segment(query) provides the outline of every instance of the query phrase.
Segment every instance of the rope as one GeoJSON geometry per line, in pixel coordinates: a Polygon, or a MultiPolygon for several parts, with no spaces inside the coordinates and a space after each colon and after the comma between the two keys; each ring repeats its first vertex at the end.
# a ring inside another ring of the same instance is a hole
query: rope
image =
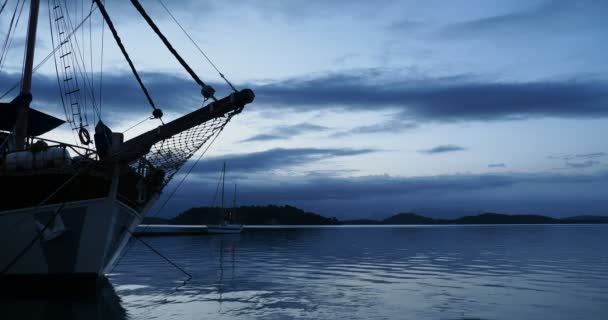
{"type": "MultiPolygon", "coordinates": [[[[217,133],[200,155],[181,180],[178,184],[172,191],[164,202],[154,214],[147,216],[151,218],[157,216],[166,205],[176,192],[183,183],[187,177],[213,144],[225,126],[225,124],[217,133]]],[[[127,254],[132,247],[132,244],[125,248],[124,252],[114,265],[111,271],[112,272],[117,265],[119,265],[122,260],[127,254]]],[[[143,229],[144,233],[150,227],[147,227],[143,229]]]]}
{"type": "MultiPolygon", "coordinates": [[[[208,87],[198,76],[178,53],[151,18],[146,12],[138,0],[131,0],[131,2],[145,20],[165,45],[167,48],[190,75],[202,88],[208,87]]],[[[209,96],[215,101],[217,101],[212,92],[209,96]]]]}
{"type": "Polygon", "coordinates": [[[148,117],[146,117],[146,118],[134,125],[130,127],[122,132],[123,134],[132,129],[140,125],[146,121],[151,119],[148,117]]]}
{"type": "Polygon", "coordinates": [[[223,173],[224,172],[221,172],[219,177],[218,182],[216,186],[216,191],[215,191],[211,206],[212,207],[214,207],[216,202],[217,196],[219,193],[219,187],[222,179],[223,173]]]}
{"type": "Polygon", "coordinates": [[[9,31],[5,40],[3,47],[1,51],[2,55],[0,57],[0,70],[2,70],[6,61],[6,57],[9,49],[12,43],[16,29],[19,23],[20,19],[25,3],[25,1],[20,3],[22,5],[18,10],[20,1],[18,1],[10,23],[9,31]],[[18,18],[14,21],[15,15],[18,18]],[[17,16],[17,11],[19,12],[17,16]]]}
{"type": "Polygon", "coordinates": [[[221,131],[223,130],[223,126],[216,134],[212,140],[206,148],[197,159],[194,163],[189,169],[184,176],[179,182],[178,184],[172,191],[168,197],[155,214],[150,217],[154,217],[160,213],[160,212],[165,206],[181,186],[188,176],[192,171],[194,168],[213,144],[221,131]]]}
{"type": "Polygon", "coordinates": [[[42,230],[39,231],[37,235],[5,266],[0,272],[1,275],[5,274],[8,270],[14,266],[32,247],[42,236],[44,232],[50,225],[55,219],[62,210],[66,202],[63,202],[53,215],[47,222],[44,226],[42,230]]]}
{"type": "Polygon", "coordinates": [[[162,1],[163,0],[157,0],[164,9],[169,15],[172,19],[179,27],[189,39],[195,46],[202,55],[218,73],[223,80],[231,87],[234,92],[238,91],[232,84],[224,75],[201,48],[200,47],[183,27],[162,1]]]}
{"type": "MultiPolygon", "coordinates": [[[[193,276],[175,263],[165,256],[142,239],[134,234],[127,228],[124,229],[134,238],[139,241],[156,254],[162,258],[167,262],[187,276],[187,279],[185,280],[184,281],[180,287],[183,286],[189,281],[193,278],[193,276]]],[[[177,290],[179,287],[175,289],[177,290]]]]}
{"type": "Polygon", "coordinates": [[[5,0],[5,1],[0,9],[0,14],[2,13],[8,1],[9,0],[5,0]]]}
{"type": "MultiPolygon", "coordinates": [[[[59,70],[57,62],[57,59],[54,59],[54,66],[55,66],[58,89],[65,115],[66,119],[69,119],[69,114],[68,110],[61,87],[61,82],[59,74],[59,70]]],[[[53,29],[52,21],[51,8],[51,0],[48,0],[47,3],[49,19],[49,27],[51,31],[51,36],[52,46],[54,49],[55,45],[53,29]]],[[[76,138],[76,142],[78,141],[76,138]]]]}
{"type": "MultiPolygon", "coordinates": [[[[53,49],[43,60],[34,67],[32,72],[35,72],[43,65],[53,56],[56,51],[60,49],[60,45],[59,45],[53,49]]],[[[93,11],[91,11],[76,28],[75,28],[68,34],[67,38],[71,37],[92,15],[93,11]]],[[[21,81],[20,80],[15,83],[13,87],[12,87],[1,96],[0,95],[0,99],[2,99],[19,86],[21,81]]]]}
{"type": "Polygon", "coordinates": [[[140,77],[121,40],[114,25],[109,16],[104,6],[100,0],[94,0],[108,26],[110,29],[116,42],[128,63],[134,75],[146,97],[150,105],[155,112],[152,114],[157,114],[157,109],[148,91],[140,77]]]}

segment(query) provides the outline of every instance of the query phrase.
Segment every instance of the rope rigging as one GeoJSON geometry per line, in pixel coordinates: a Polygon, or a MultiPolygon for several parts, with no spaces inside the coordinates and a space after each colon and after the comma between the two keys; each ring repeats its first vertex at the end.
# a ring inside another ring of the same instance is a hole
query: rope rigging
{"type": "Polygon", "coordinates": [[[121,40],[112,21],[111,20],[101,0],[94,0],[110,30],[116,42],[128,63],[134,75],[146,97],[150,105],[153,109],[153,117],[159,119],[162,123],[162,119],[163,114],[161,110],[156,107],[148,91],[140,77],[121,40]]]}
{"type": "MultiPolygon", "coordinates": [[[[46,57],[33,68],[33,72],[35,72],[49,60],[60,48],[61,47],[57,46],[53,48],[53,49],[46,57]]],[[[91,16],[95,9],[95,7],[73,30],[69,33],[67,37],[72,37],[84,24],[91,16]]],[[[0,97],[0,99],[2,99],[12,92],[14,90],[20,85],[20,80],[19,80],[10,88],[4,93],[0,97]]]]}
{"type": "Polygon", "coordinates": [[[131,0],[131,2],[153,30],[159,37],[168,49],[189,74],[202,88],[202,93],[205,99],[211,98],[215,101],[217,101],[214,95],[216,91],[210,86],[205,84],[197,75],[179,54],[173,47],[171,44],[141,5],[138,0],[131,0]]]}
{"type": "Polygon", "coordinates": [[[13,13],[11,20],[9,24],[9,29],[7,33],[1,50],[0,51],[0,71],[3,69],[9,49],[12,43],[16,29],[19,23],[20,19],[25,3],[19,0],[16,4],[13,13]]]}
{"type": "Polygon", "coordinates": [[[198,50],[201,54],[209,63],[216,71],[220,76],[231,88],[234,92],[238,91],[219,69],[212,61],[207,55],[194,40],[190,35],[180,23],[161,0],[157,0],[167,13],[172,19],[188,38],[191,42],[198,50]]]}
{"type": "Polygon", "coordinates": [[[3,12],[5,7],[8,2],[8,0],[5,0],[3,4],[0,9],[0,14],[3,12]]]}

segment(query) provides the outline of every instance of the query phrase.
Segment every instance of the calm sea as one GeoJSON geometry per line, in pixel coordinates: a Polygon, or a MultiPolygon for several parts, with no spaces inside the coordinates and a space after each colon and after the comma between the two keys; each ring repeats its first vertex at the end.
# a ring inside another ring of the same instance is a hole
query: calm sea
{"type": "Polygon", "coordinates": [[[96,303],[83,304],[64,302],[59,305],[47,304],[43,309],[47,318],[68,319],[378,319],[608,319],[608,225],[520,225],[516,226],[427,226],[246,229],[241,235],[150,237],[142,238],[194,277],[184,284],[186,276],[140,243],[135,244],[110,276],[112,285],[96,303]]]}

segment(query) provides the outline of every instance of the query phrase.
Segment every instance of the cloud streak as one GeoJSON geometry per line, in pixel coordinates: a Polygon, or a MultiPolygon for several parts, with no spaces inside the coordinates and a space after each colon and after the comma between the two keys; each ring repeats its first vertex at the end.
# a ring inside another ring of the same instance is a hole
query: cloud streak
{"type": "Polygon", "coordinates": [[[429,149],[425,150],[421,150],[418,152],[425,154],[429,154],[429,155],[445,153],[460,151],[463,151],[467,149],[465,148],[460,146],[454,145],[442,145],[429,149]]]}
{"type": "Polygon", "coordinates": [[[293,125],[279,126],[272,128],[268,133],[260,134],[251,137],[241,141],[242,142],[266,141],[277,140],[284,140],[289,139],[296,136],[308,133],[314,133],[321,132],[329,130],[329,128],[323,126],[307,123],[301,123],[293,125]]]}
{"type": "Polygon", "coordinates": [[[361,155],[373,153],[377,151],[372,149],[330,149],[304,148],[288,149],[276,148],[258,152],[243,154],[231,154],[218,157],[209,158],[202,164],[196,167],[193,172],[199,174],[214,173],[218,173],[225,161],[230,172],[252,174],[256,173],[261,174],[268,173],[275,170],[279,170],[288,169],[297,166],[310,164],[314,162],[340,157],[345,157],[361,155]]]}
{"type": "Polygon", "coordinates": [[[381,108],[400,111],[402,119],[414,119],[419,122],[430,121],[441,121],[445,122],[479,120],[510,120],[547,117],[576,118],[607,117],[608,113],[608,84],[598,80],[573,80],[524,82],[520,83],[483,80],[470,76],[460,76],[431,79],[403,79],[398,75],[376,70],[367,70],[348,73],[331,74],[314,78],[294,79],[263,85],[257,87],[259,102],[291,109],[342,109],[357,111],[381,108]]]}
{"type": "MultiPolygon", "coordinates": [[[[295,111],[333,110],[338,111],[368,111],[372,110],[397,111],[395,122],[385,124],[365,126],[354,130],[364,133],[380,131],[402,125],[413,127],[420,123],[429,122],[485,121],[494,120],[511,120],[547,117],[585,119],[608,116],[608,83],[597,79],[561,80],[526,82],[519,83],[481,80],[471,76],[462,76],[428,79],[404,79],[400,74],[374,69],[363,70],[312,77],[290,79],[263,84],[249,84],[256,92],[256,107],[271,106],[277,110],[285,109],[295,111]]],[[[185,112],[201,105],[202,101],[199,88],[192,81],[171,74],[159,73],[142,73],[143,78],[157,104],[168,111],[185,112]]],[[[110,112],[149,112],[145,98],[130,74],[104,74],[104,108],[110,112]]],[[[37,74],[34,84],[35,103],[58,105],[59,101],[56,78],[37,74]]],[[[284,127],[271,134],[277,137],[300,134],[304,131],[323,128],[284,127]]],[[[7,87],[18,80],[18,75],[0,74],[0,86],[7,87]]]]}

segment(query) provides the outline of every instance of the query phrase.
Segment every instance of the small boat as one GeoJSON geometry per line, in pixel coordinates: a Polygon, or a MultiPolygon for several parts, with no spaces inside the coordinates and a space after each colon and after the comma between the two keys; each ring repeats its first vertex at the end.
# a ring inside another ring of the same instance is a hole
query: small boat
{"type": "MultiPolygon", "coordinates": [[[[232,234],[239,233],[243,230],[243,225],[236,222],[236,216],[233,211],[225,212],[224,205],[224,193],[226,165],[224,162],[221,178],[222,182],[222,202],[221,211],[223,214],[223,219],[222,223],[218,224],[207,224],[207,233],[212,234],[232,234]]],[[[233,210],[236,210],[236,185],[235,183],[233,202],[233,210]]]]}

